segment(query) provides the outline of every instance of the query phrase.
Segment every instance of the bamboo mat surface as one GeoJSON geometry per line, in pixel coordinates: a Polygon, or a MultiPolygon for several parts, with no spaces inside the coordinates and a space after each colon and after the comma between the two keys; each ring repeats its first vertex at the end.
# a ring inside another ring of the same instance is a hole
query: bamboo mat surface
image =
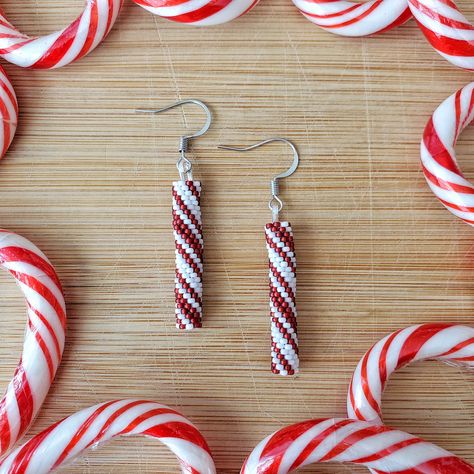
{"type": "MultiPolygon", "coordinates": [[[[80,409],[109,399],[135,397],[154,400],[177,408],[196,423],[208,439],[220,473],[237,473],[246,455],[264,436],[288,424],[314,417],[344,417],[346,392],[353,368],[367,349],[389,332],[411,324],[436,321],[474,324],[474,230],[453,217],[437,202],[425,183],[419,164],[418,143],[430,114],[444,98],[473,79],[473,74],[455,69],[433,51],[413,22],[376,38],[352,39],[333,36],[306,21],[287,0],[266,0],[243,18],[218,28],[195,29],[160,20],[128,1],[114,29],[103,45],[82,61],[57,71],[27,71],[6,63],[21,106],[20,128],[10,151],[0,165],[1,225],[34,241],[52,260],[65,287],[69,325],[64,359],[50,393],[30,435],[80,409]],[[136,107],[160,107],[191,96],[206,101],[215,112],[212,130],[192,144],[196,179],[201,179],[205,246],[205,329],[189,334],[174,329],[174,243],[170,228],[171,182],[176,179],[178,135],[202,126],[202,112],[193,106],[154,117],[134,114],[136,107]],[[245,154],[216,150],[217,143],[245,145],[270,136],[283,136],[296,142],[302,158],[297,174],[283,182],[284,217],[293,223],[297,252],[301,376],[281,379],[269,373],[269,333],[266,254],[263,227],[271,218],[267,206],[270,178],[288,166],[292,155],[279,143],[245,154]]],[[[400,371],[392,379],[383,399],[386,424],[420,435],[474,463],[474,404],[472,375],[438,363],[422,363],[400,371]]],[[[87,455],[62,473],[179,473],[175,458],[156,442],[140,439],[119,440],[87,455]]],[[[2,272],[0,289],[1,305],[0,383],[6,387],[19,358],[25,322],[24,302],[12,279],[2,272]]],[[[81,9],[81,0],[0,2],[10,20],[28,34],[44,34],[67,24],[81,9]]],[[[464,132],[457,149],[462,169],[474,179],[474,130],[464,132]]],[[[335,473],[368,472],[364,469],[332,464],[312,466],[302,472],[335,473]]],[[[474,5],[468,0],[457,3],[474,20],[474,5]]]]}

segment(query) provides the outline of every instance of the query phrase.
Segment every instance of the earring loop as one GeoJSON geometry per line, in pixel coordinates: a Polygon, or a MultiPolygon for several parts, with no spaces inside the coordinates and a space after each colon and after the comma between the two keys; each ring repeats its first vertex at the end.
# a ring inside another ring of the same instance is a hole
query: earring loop
{"type": "Polygon", "coordinates": [[[169,20],[196,26],[210,26],[217,25],[229,22],[245,14],[258,4],[260,0],[132,0],[138,5],[155,15],[160,16],[169,20]]]}
{"type": "Polygon", "coordinates": [[[373,0],[363,3],[344,0],[293,0],[294,4],[306,18],[320,27],[328,31],[341,36],[358,37],[373,35],[387,31],[403,24],[411,18],[411,12],[405,0],[373,0]]]}
{"type": "Polygon", "coordinates": [[[59,68],[79,59],[94,50],[109,33],[115,22],[122,6],[124,0],[86,0],[85,8],[80,16],[66,28],[45,36],[31,37],[23,34],[8,21],[0,10],[0,56],[9,62],[22,67],[38,69],[46,69],[59,68]]]}

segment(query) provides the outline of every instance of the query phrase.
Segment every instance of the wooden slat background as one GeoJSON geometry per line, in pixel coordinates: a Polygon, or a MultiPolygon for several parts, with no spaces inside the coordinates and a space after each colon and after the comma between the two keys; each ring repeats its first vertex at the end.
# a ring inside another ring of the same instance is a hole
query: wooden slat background
{"type": "MultiPolygon", "coordinates": [[[[136,397],[152,399],[178,408],[199,425],[209,441],[220,473],[237,473],[246,454],[267,434],[287,424],[311,417],[344,416],[347,385],[356,363],[370,345],[390,331],[412,324],[431,321],[474,322],[474,230],[450,215],[432,196],[419,169],[418,143],[429,114],[446,97],[473,78],[473,74],[455,69],[433,52],[413,23],[373,39],[346,39],[326,33],[305,20],[287,0],[263,0],[255,10],[238,21],[217,28],[195,29],[159,20],[129,1],[106,43],[83,61],[57,71],[28,71],[6,64],[21,105],[21,124],[10,152],[0,165],[1,226],[25,235],[43,249],[54,263],[66,290],[69,319],[67,346],[58,377],[31,434],[81,408],[112,398],[136,397]],[[298,255],[298,299],[303,373],[295,380],[269,375],[266,260],[262,227],[270,217],[266,207],[269,178],[289,164],[290,154],[277,143],[246,155],[216,150],[217,143],[245,145],[275,134],[293,139],[301,152],[301,168],[282,187],[287,217],[293,223],[298,255]],[[195,177],[202,180],[206,252],[205,329],[189,335],[174,330],[173,297],[174,252],[170,223],[170,182],[175,179],[178,135],[201,125],[202,115],[193,106],[156,117],[135,115],[135,107],[159,107],[189,96],[207,101],[216,115],[211,132],[194,143],[195,177]]],[[[472,375],[440,364],[426,363],[403,370],[393,378],[384,398],[385,422],[422,436],[474,462],[474,404],[472,375]]],[[[89,454],[64,473],[179,473],[174,457],[154,441],[121,440],[89,454]]],[[[28,34],[43,34],[66,24],[80,10],[80,0],[6,1],[1,2],[9,18],[28,34]]],[[[12,279],[2,273],[0,293],[3,308],[0,381],[5,387],[19,357],[25,319],[24,304],[12,279]]],[[[463,169],[474,178],[474,164],[467,159],[474,144],[474,132],[465,131],[457,148],[463,169]]],[[[308,467],[305,472],[338,473],[367,471],[347,466],[329,465],[308,467]]],[[[474,20],[474,7],[469,0],[459,0],[459,5],[474,20]]]]}

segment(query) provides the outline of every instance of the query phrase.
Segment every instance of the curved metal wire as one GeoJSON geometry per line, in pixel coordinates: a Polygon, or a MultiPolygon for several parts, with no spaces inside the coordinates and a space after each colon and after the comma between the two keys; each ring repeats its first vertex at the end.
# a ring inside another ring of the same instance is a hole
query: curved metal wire
{"type": "Polygon", "coordinates": [[[185,156],[189,148],[189,141],[206,133],[210,128],[212,121],[212,113],[205,103],[197,99],[185,99],[160,109],[136,109],[137,114],[138,113],[158,114],[186,104],[192,104],[197,105],[203,109],[206,114],[206,121],[204,126],[194,134],[181,136],[180,140],[179,151],[181,156],[177,162],[177,168],[180,174],[181,180],[192,180],[192,162],[185,156]]]}
{"type": "Polygon", "coordinates": [[[279,180],[291,176],[297,169],[299,165],[299,154],[297,148],[290,140],[279,137],[273,137],[251,145],[246,147],[238,147],[226,145],[219,145],[218,148],[221,149],[243,152],[252,150],[270,143],[277,142],[281,142],[287,144],[293,150],[293,161],[290,167],[285,171],[274,177],[271,181],[271,194],[272,196],[268,204],[269,208],[272,212],[274,221],[278,220],[278,216],[283,207],[283,202],[279,196],[280,191],[279,184],[279,180]]]}

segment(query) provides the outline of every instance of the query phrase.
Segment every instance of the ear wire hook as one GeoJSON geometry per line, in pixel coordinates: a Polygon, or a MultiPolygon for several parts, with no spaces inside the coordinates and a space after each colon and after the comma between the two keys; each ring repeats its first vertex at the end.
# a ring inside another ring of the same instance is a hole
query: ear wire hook
{"type": "Polygon", "coordinates": [[[237,147],[225,145],[219,145],[218,148],[221,149],[243,152],[252,150],[272,142],[281,142],[289,145],[293,152],[293,161],[291,166],[285,171],[279,174],[272,179],[270,184],[271,190],[271,198],[268,204],[269,208],[272,212],[274,222],[279,220],[279,214],[284,205],[279,196],[280,192],[279,181],[284,178],[291,176],[295,172],[299,165],[299,154],[295,145],[290,141],[284,138],[276,137],[274,138],[270,138],[246,147],[237,147]]]}
{"type": "Polygon", "coordinates": [[[178,150],[181,155],[176,165],[180,175],[181,180],[185,181],[188,180],[192,180],[192,162],[186,157],[186,153],[188,152],[190,140],[203,135],[209,130],[212,122],[212,113],[205,103],[196,99],[186,99],[160,109],[136,109],[137,114],[138,113],[158,114],[186,104],[195,104],[202,108],[206,114],[206,123],[201,129],[193,134],[181,136],[179,148],[178,150]]]}

